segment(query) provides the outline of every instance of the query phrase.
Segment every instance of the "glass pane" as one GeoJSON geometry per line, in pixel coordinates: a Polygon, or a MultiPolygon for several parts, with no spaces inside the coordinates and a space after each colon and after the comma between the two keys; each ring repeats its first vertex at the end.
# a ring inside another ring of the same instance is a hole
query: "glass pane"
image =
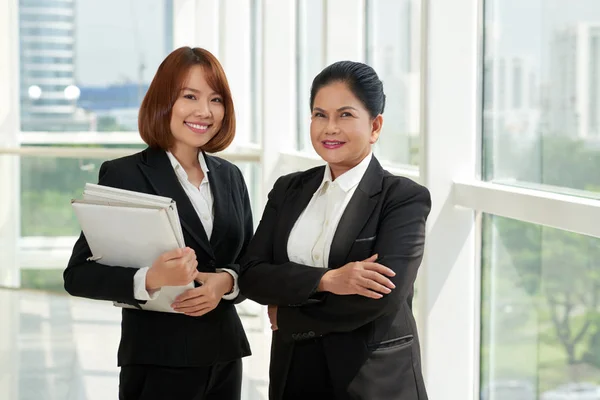
{"type": "Polygon", "coordinates": [[[325,24],[326,20],[325,13],[325,2],[321,0],[297,0],[297,97],[298,108],[297,149],[301,151],[313,149],[310,140],[310,89],[314,78],[325,66],[325,24]]]}
{"type": "MultiPolygon", "coordinates": [[[[80,232],[80,228],[70,203],[73,198],[81,198],[86,182],[97,183],[99,168],[106,159],[92,158],[41,157],[23,156],[20,159],[20,227],[21,277],[22,287],[55,291],[61,291],[62,271],[68,260],[75,238],[80,232]]],[[[235,162],[243,174],[247,185],[256,226],[261,213],[257,205],[260,200],[259,181],[261,172],[259,163],[245,162],[235,162]]],[[[131,153],[136,152],[140,147],[131,146],[131,153]]]]}
{"type": "Polygon", "coordinates": [[[159,64],[173,48],[173,2],[169,0],[108,0],[100,2],[92,0],[61,1],[19,0],[19,16],[21,127],[22,131],[137,131],[137,114],[140,103],[159,64]]]}
{"type": "Polygon", "coordinates": [[[481,398],[485,400],[524,400],[597,399],[600,393],[600,266],[600,240],[594,238],[505,218],[485,215],[483,224],[481,340],[481,398]]]}
{"type": "Polygon", "coordinates": [[[599,192],[600,188],[600,175],[595,172],[600,166],[600,96],[600,24],[600,2],[592,0],[534,0],[529,1],[507,0],[486,0],[485,5],[485,35],[483,127],[484,153],[483,171],[485,179],[502,183],[534,185],[550,185],[546,189],[555,190],[559,187],[599,192]]]}
{"type": "Polygon", "coordinates": [[[21,289],[25,289],[42,290],[56,293],[67,294],[64,288],[63,271],[66,265],[59,269],[25,269],[21,270],[21,289]]]}
{"type": "Polygon", "coordinates": [[[251,0],[250,19],[250,26],[251,32],[248,39],[251,50],[250,54],[251,60],[250,85],[251,95],[252,119],[250,137],[251,142],[260,144],[262,135],[262,92],[261,90],[262,84],[262,6],[263,8],[262,0],[251,0]]]}
{"type": "MultiPolygon", "coordinates": [[[[21,190],[21,237],[47,237],[78,236],[80,229],[70,203],[72,199],[81,197],[86,182],[97,183],[99,170],[104,159],[84,158],[68,158],[23,156],[20,162],[21,190]]],[[[131,146],[133,153],[136,146],[131,146]]]]}
{"type": "Polygon", "coordinates": [[[377,72],[384,85],[386,96],[386,105],[384,113],[384,127],[374,153],[385,163],[406,164],[419,165],[420,121],[420,21],[421,15],[420,0],[369,0],[367,4],[367,61],[377,72]]]}

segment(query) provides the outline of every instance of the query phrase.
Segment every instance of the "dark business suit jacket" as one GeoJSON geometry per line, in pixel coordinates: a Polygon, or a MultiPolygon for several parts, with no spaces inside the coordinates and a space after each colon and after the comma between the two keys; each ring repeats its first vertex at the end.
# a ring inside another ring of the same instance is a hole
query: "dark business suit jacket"
{"type": "Polygon", "coordinates": [[[427,396],[422,375],[416,325],[412,313],[413,287],[424,250],[426,219],[430,210],[430,196],[427,189],[406,178],[395,176],[382,169],[377,159],[373,158],[340,220],[330,249],[329,268],[339,268],[350,262],[363,260],[377,253],[380,263],[394,270],[396,275],[391,279],[397,288],[380,299],[370,299],[356,295],[344,296],[316,292],[320,279],[327,270],[298,264],[288,261],[287,242],[293,226],[323,180],[324,166],[282,177],[274,185],[259,226],[242,261],[242,275],[239,282],[243,295],[260,303],[278,305],[278,330],[273,333],[270,373],[270,399],[281,400],[295,343],[312,338],[321,338],[334,387],[349,399],[374,400],[426,400],[427,396]]]}
{"type": "MultiPolygon", "coordinates": [[[[239,257],[245,250],[253,234],[252,215],[246,186],[240,170],[234,165],[218,157],[206,156],[210,186],[214,199],[214,223],[210,242],[196,212],[179,182],[165,151],[149,148],[139,153],[103,163],[100,169],[99,184],[124,189],[170,197],[176,202],[186,245],[196,251],[199,272],[215,272],[215,268],[228,268],[239,272],[239,257]]],[[[118,365],[147,364],[174,367],[207,366],[215,363],[233,360],[250,354],[249,345],[234,305],[244,298],[239,297],[234,301],[221,300],[217,308],[202,317],[190,317],[185,315],[126,309],[122,309],[122,333],[118,356],[118,365]]],[[[114,301],[140,306],[133,293],[133,278],[138,269],[119,267],[110,267],[85,260],[92,254],[83,233],[74,246],[72,255],[64,274],[65,289],[72,295],[94,299],[114,301]]]]}

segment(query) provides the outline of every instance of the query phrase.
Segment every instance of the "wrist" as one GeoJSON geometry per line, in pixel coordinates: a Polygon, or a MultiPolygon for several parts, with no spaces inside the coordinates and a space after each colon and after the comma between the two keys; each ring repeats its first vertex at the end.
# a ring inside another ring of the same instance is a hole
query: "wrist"
{"type": "Polygon", "coordinates": [[[329,280],[333,271],[327,271],[321,278],[321,279],[317,288],[317,292],[327,292],[329,287],[329,280]]]}
{"type": "Polygon", "coordinates": [[[146,276],[146,283],[145,281],[146,289],[149,293],[150,292],[159,290],[163,286],[160,281],[156,274],[156,271],[152,267],[148,269],[146,276]]]}
{"type": "Polygon", "coordinates": [[[225,295],[229,294],[233,292],[234,286],[234,279],[232,275],[225,271],[219,273],[222,279],[222,287],[221,285],[223,295],[225,295]]]}

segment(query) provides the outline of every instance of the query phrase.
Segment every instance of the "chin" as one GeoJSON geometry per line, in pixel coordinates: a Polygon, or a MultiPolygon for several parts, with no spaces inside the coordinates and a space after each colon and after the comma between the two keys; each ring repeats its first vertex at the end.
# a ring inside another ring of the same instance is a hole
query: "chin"
{"type": "Polygon", "coordinates": [[[319,156],[326,162],[329,164],[336,164],[343,163],[345,159],[346,158],[344,154],[331,154],[331,152],[325,151],[320,151],[322,152],[318,152],[319,156]]]}
{"type": "Polygon", "coordinates": [[[213,135],[204,137],[199,137],[185,138],[188,139],[184,141],[185,144],[191,147],[199,148],[206,145],[214,136],[215,135],[213,135]]]}

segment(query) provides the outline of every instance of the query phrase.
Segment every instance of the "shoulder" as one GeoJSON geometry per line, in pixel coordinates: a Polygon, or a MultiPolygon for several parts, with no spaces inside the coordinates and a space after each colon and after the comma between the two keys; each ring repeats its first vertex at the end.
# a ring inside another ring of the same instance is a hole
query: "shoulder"
{"type": "Polygon", "coordinates": [[[213,168],[218,168],[230,176],[234,179],[238,181],[244,181],[243,175],[239,167],[233,163],[221,157],[210,155],[204,152],[206,162],[207,162],[209,170],[213,168]]]}
{"type": "Polygon", "coordinates": [[[148,148],[144,150],[130,155],[105,161],[101,164],[99,171],[99,184],[125,189],[133,190],[137,189],[137,182],[143,181],[143,179],[140,175],[138,164],[142,163],[147,157],[148,148]]]}
{"type": "Polygon", "coordinates": [[[274,185],[273,190],[282,191],[286,191],[290,189],[295,189],[302,186],[303,182],[309,180],[318,176],[323,177],[324,166],[318,166],[308,170],[295,172],[282,176],[278,178],[274,185]]]}
{"type": "Polygon", "coordinates": [[[147,149],[138,152],[133,154],[118,158],[105,161],[102,165],[105,169],[116,170],[127,169],[134,165],[135,165],[144,159],[146,155],[147,149]]]}
{"type": "Polygon", "coordinates": [[[429,212],[431,205],[431,198],[429,190],[424,186],[407,177],[394,175],[384,170],[383,187],[386,199],[389,203],[394,205],[419,204],[429,212]]]}

